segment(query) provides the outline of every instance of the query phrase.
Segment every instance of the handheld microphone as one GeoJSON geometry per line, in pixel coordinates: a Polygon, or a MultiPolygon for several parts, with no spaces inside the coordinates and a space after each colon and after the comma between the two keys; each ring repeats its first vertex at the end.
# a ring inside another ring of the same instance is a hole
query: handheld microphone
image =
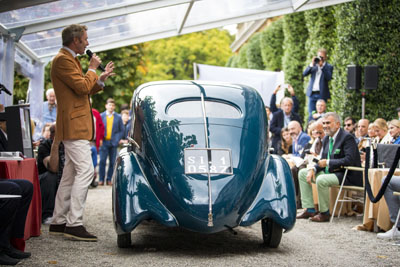
{"type": "MultiPolygon", "coordinates": [[[[89,61],[91,59],[93,55],[92,51],[88,49],[87,51],[86,49],[86,53],[89,57],[89,61]]],[[[97,68],[102,71],[104,72],[105,70],[104,66],[103,66],[100,64],[97,68]]]]}
{"type": "Polygon", "coordinates": [[[10,95],[12,95],[10,91],[2,84],[0,84],[0,92],[3,91],[7,94],[10,95]]]}

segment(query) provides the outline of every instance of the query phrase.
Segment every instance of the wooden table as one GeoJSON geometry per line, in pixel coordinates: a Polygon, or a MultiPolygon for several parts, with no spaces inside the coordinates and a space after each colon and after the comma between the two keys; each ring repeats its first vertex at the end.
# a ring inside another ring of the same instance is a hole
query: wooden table
{"type": "MultiPolygon", "coordinates": [[[[377,231],[378,227],[383,230],[387,231],[391,229],[393,224],[391,223],[388,209],[387,204],[383,196],[378,203],[371,203],[367,193],[366,197],[364,210],[363,225],[359,227],[361,229],[359,230],[377,231]]],[[[368,170],[368,175],[372,191],[375,197],[381,187],[383,178],[385,178],[389,171],[389,168],[382,168],[380,169],[372,168],[368,170]]],[[[394,175],[400,175],[400,169],[396,169],[394,175]]]]}
{"type": "Polygon", "coordinates": [[[41,216],[42,212],[41,203],[41,196],[40,185],[38,176],[38,172],[36,164],[36,160],[32,158],[28,158],[21,161],[13,160],[0,160],[0,178],[11,179],[25,179],[32,182],[34,188],[32,200],[29,208],[26,220],[24,238],[26,240],[33,236],[40,236],[41,220],[42,220],[41,216]]]}

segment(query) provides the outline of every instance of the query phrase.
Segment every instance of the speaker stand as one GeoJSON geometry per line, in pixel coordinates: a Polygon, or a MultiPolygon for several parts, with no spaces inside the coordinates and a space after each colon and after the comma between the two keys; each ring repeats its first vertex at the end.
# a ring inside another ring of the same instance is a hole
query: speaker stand
{"type": "Polygon", "coordinates": [[[365,117],[365,98],[366,92],[361,92],[362,98],[362,119],[366,118],[365,117]]]}

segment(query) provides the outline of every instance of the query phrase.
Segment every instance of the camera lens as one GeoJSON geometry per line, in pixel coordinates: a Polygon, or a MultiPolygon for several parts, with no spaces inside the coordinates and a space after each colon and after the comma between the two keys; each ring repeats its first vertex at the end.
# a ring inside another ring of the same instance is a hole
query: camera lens
{"type": "Polygon", "coordinates": [[[315,64],[318,64],[320,62],[320,58],[318,57],[317,56],[314,60],[315,64]]]}

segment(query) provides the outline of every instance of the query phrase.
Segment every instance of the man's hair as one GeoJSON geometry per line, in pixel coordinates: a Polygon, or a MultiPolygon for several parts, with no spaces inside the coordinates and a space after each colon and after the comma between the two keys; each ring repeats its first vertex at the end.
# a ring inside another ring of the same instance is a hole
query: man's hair
{"type": "Polygon", "coordinates": [[[129,111],[126,109],[125,109],[121,111],[121,115],[125,114],[129,115],[129,111]]]}
{"type": "Polygon", "coordinates": [[[326,101],[323,99],[318,99],[316,103],[316,104],[320,103],[324,103],[326,106],[326,101]]]}
{"type": "Polygon", "coordinates": [[[324,48],[320,48],[319,47],[318,52],[324,53],[326,57],[327,53],[327,50],[324,48]]]}
{"type": "Polygon", "coordinates": [[[329,112],[325,113],[322,117],[322,118],[326,118],[330,116],[334,118],[335,122],[339,122],[341,125],[341,120],[339,116],[336,112],[329,112]]]}
{"type": "Polygon", "coordinates": [[[344,121],[345,122],[349,120],[351,120],[353,125],[357,122],[354,120],[355,119],[350,116],[349,116],[345,118],[344,121]]]}
{"type": "Polygon", "coordinates": [[[83,25],[75,24],[73,24],[63,29],[65,30],[62,31],[62,44],[65,46],[69,46],[74,40],[74,38],[81,38],[85,31],[87,31],[87,26],[83,25]]]}
{"type": "Polygon", "coordinates": [[[54,89],[52,88],[48,89],[46,91],[46,96],[48,97],[50,93],[54,93],[54,89]]]}
{"type": "Polygon", "coordinates": [[[286,99],[287,100],[292,104],[293,107],[294,104],[292,98],[288,97],[284,97],[281,101],[281,107],[286,99]]]}
{"type": "Polygon", "coordinates": [[[115,103],[114,99],[110,98],[109,97],[106,101],[106,104],[113,103],[111,104],[115,104],[115,103]]]}

